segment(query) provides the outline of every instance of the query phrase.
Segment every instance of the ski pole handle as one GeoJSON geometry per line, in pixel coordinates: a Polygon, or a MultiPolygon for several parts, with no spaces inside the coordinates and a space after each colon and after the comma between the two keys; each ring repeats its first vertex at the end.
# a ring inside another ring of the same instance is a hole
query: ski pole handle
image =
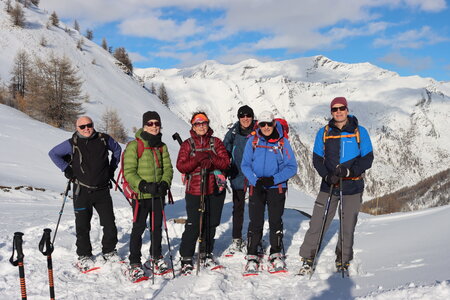
{"type": "Polygon", "coordinates": [[[121,193],[125,198],[129,204],[131,207],[132,205],[132,203],[125,194],[123,190],[119,185],[116,180],[112,179],[110,180],[114,183],[121,193]]]}
{"type": "Polygon", "coordinates": [[[23,261],[24,255],[22,249],[23,240],[22,237],[24,234],[21,232],[16,232],[14,233],[13,244],[13,251],[12,255],[10,259],[10,263],[14,266],[18,266],[19,268],[20,285],[21,289],[21,296],[22,300],[26,300],[27,298],[26,292],[25,275],[23,261]],[[14,260],[14,252],[17,251],[17,260],[14,260]]]}
{"type": "Polygon", "coordinates": [[[176,140],[179,144],[181,147],[182,141],[182,140],[178,132],[175,132],[172,136],[173,140],[176,140]]]}
{"type": "Polygon", "coordinates": [[[51,255],[53,251],[54,250],[53,245],[51,242],[51,229],[45,227],[43,235],[40,242],[39,243],[39,249],[42,254],[46,256],[51,255]]]}

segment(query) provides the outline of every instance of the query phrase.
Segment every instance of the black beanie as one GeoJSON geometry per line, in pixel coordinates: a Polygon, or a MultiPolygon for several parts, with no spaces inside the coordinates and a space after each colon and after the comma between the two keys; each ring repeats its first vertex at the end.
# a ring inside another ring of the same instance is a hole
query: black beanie
{"type": "Polygon", "coordinates": [[[244,105],[245,106],[241,106],[238,110],[238,111],[237,115],[239,119],[240,118],[244,115],[250,115],[254,120],[254,113],[251,107],[244,105]]]}
{"type": "Polygon", "coordinates": [[[161,120],[160,117],[158,113],[154,111],[148,111],[143,114],[143,122],[142,127],[144,127],[149,120],[158,120],[161,124],[161,120]]]}

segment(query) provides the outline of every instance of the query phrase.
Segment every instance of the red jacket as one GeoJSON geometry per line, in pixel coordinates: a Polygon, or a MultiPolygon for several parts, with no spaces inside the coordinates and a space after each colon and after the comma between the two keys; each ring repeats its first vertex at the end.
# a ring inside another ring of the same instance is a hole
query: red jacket
{"type": "MultiPolygon", "coordinates": [[[[208,148],[210,148],[210,140],[214,131],[210,128],[204,136],[198,136],[191,128],[190,133],[192,138],[193,138],[196,149],[209,149],[203,152],[207,152],[210,156],[212,166],[207,181],[207,188],[206,195],[213,194],[215,186],[215,179],[212,171],[217,169],[223,171],[229,168],[230,159],[223,143],[219,138],[213,136],[215,153],[208,148]]],[[[192,151],[189,139],[186,139],[181,145],[176,164],[177,169],[182,173],[186,174],[186,193],[193,195],[201,195],[200,187],[201,181],[200,174],[201,170],[200,163],[194,158],[201,151],[192,151]]]]}

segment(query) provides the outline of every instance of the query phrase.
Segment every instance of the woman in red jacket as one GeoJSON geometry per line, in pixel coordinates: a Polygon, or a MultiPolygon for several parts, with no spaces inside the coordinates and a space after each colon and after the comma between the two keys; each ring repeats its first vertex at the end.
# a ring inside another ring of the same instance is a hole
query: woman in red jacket
{"type": "Polygon", "coordinates": [[[214,171],[224,171],[229,167],[230,159],[222,141],[218,138],[212,136],[213,131],[209,126],[209,120],[207,116],[204,112],[197,112],[193,114],[191,121],[192,127],[190,131],[191,137],[183,142],[178,155],[176,167],[181,173],[186,174],[186,193],[185,198],[186,202],[187,220],[180,247],[180,251],[182,267],[181,274],[186,275],[191,274],[193,269],[193,258],[196,242],[199,236],[201,211],[200,206],[202,197],[204,200],[204,210],[202,222],[202,242],[200,246],[200,258],[203,266],[213,268],[218,265],[213,258],[212,253],[214,245],[214,239],[216,228],[220,223],[221,215],[225,197],[225,191],[220,191],[217,186],[214,171]],[[202,178],[201,174],[204,174],[204,185],[203,198],[201,189],[202,183],[202,178]]]}

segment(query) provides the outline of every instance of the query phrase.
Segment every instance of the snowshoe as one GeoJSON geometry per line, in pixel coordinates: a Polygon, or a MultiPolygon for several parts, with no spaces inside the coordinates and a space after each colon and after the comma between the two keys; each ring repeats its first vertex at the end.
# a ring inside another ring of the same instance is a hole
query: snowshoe
{"type": "Polygon", "coordinates": [[[145,275],[144,271],[142,268],[141,264],[131,264],[130,267],[125,270],[124,274],[127,278],[129,280],[133,283],[136,283],[150,279],[149,278],[149,277],[145,275]]]}
{"type": "Polygon", "coordinates": [[[247,255],[247,262],[243,272],[243,277],[259,275],[261,273],[259,263],[259,257],[256,255],[247,255]]]}
{"type": "Polygon", "coordinates": [[[80,256],[77,261],[74,265],[74,267],[78,269],[80,272],[84,273],[88,273],[92,271],[100,269],[100,267],[96,266],[95,267],[95,263],[91,256],[80,256]]]}
{"type": "Polygon", "coordinates": [[[313,265],[313,260],[311,259],[302,258],[303,263],[300,269],[299,270],[297,275],[303,276],[312,275],[313,271],[314,271],[312,267],[313,265]]]}
{"type": "Polygon", "coordinates": [[[193,263],[192,259],[189,259],[185,260],[181,260],[181,264],[182,266],[180,271],[180,275],[185,276],[191,275],[194,269],[193,264],[193,263]]]}
{"type": "MultiPolygon", "coordinates": [[[[171,272],[172,270],[166,263],[162,257],[153,262],[155,263],[154,268],[154,275],[160,275],[158,276],[164,275],[171,272]]],[[[144,264],[144,268],[147,270],[152,271],[152,269],[153,259],[148,259],[144,264]]]]}
{"type": "Polygon", "coordinates": [[[284,259],[284,256],[280,253],[274,253],[269,256],[269,261],[268,272],[272,274],[280,273],[284,273],[288,272],[284,259]]]}
{"type": "Polygon", "coordinates": [[[232,240],[232,243],[225,254],[225,257],[232,257],[237,253],[244,253],[245,251],[245,243],[241,238],[237,238],[232,240]]]}
{"type": "Polygon", "coordinates": [[[114,263],[123,263],[123,261],[119,256],[116,250],[109,252],[102,255],[103,258],[105,263],[111,262],[114,263]]]}
{"type": "Polygon", "coordinates": [[[201,260],[201,264],[203,267],[204,268],[212,271],[222,269],[224,268],[224,266],[220,264],[214,259],[212,254],[208,254],[210,255],[206,255],[206,257],[201,260]]]}

